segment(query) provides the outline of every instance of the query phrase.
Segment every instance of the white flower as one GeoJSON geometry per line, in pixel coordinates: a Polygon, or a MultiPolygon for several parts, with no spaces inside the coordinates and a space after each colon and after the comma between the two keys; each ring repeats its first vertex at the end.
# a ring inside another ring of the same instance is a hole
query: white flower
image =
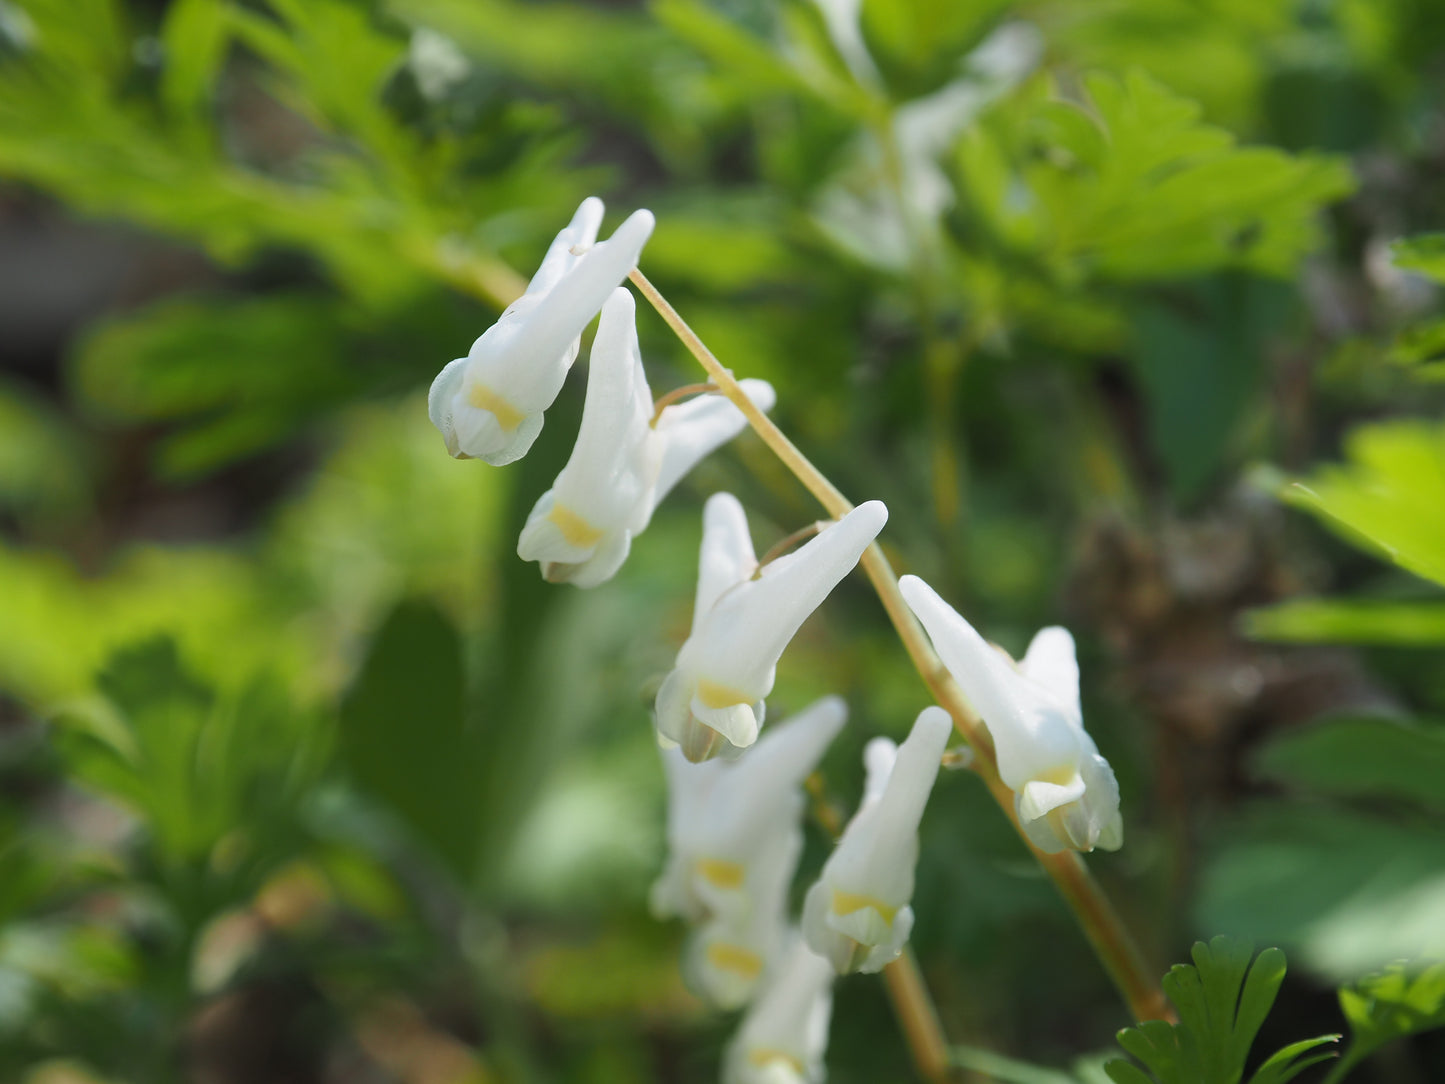
{"type": "Polygon", "coordinates": [[[715,494],[705,505],[699,576],[691,635],[679,652],[674,670],[665,678],[656,698],[656,725],[663,738],[680,744],[687,758],[697,763],[717,754],[725,744],[739,749],[753,744],[763,721],[764,699],[772,689],[777,661],[802,623],[855,564],[886,522],[887,510],[880,501],[867,502],[826,528],[802,547],[758,569],[742,506],[729,494],[715,494]]]}
{"type": "Polygon", "coordinates": [[[691,936],[684,956],[684,976],[691,989],[714,1005],[728,1010],[739,1007],[751,999],[769,961],[776,959],[786,935],[789,892],[803,845],[803,836],[798,827],[798,811],[796,807],[784,814],[785,821],[753,840],[754,853],[746,866],[743,906],[720,911],[691,936]]]}
{"type": "Polygon", "coordinates": [[[827,1045],[834,973],[827,961],[811,952],[794,931],[789,944],[769,973],[764,989],[747,1012],[723,1059],[722,1084],[816,1084],[826,1077],[823,1059],[827,1045]]]}
{"type": "Polygon", "coordinates": [[[670,853],[667,867],[652,889],[652,908],[658,916],[678,915],[696,923],[712,916],[745,914],[755,906],[753,883],[769,884],[767,875],[754,872],[769,860],[767,849],[783,839],[803,840],[799,820],[804,802],[800,788],[846,720],[847,709],[840,697],[825,697],[769,731],[747,755],[732,761],[718,759],[699,764],[689,763],[677,747],[661,751],[669,786],[668,838],[670,853]]]}
{"type": "MultiPolygon", "coordinates": [[[[664,408],[655,427],[651,424],[654,406],[640,355],[635,326],[635,302],[627,289],[618,287],[604,305],[590,359],[586,400],[577,440],[570,459],[551,488],[536,503],[521,534],[517,550],[522,559],[539,561],[546,579],[590,588],[610,579],[626,559],[632,539],[646,527],[658,503],[698,461],[744,429],[747,420],[733,403],[719,396],[707,396],[664,408]]],[[[743,380],[744,391],[763,411],[771,408],[775,399],[771,386],[760,380],[743,380]]]]}
{"type": "Polygon", "coordinates": [[[828,959],[839,974],[853,971],[876,972],[899,955],[910,934],[914,918],[910,904],[919,849],[917,831],[952,728],[951,718],[941,708],[929,707],[919,715],[908,738],[900,748],[887,739],[873,739],[865,749],[867,780],[864,798],[804,901],[803,932],[811,949],[828,959]]]}
{"type": "Polygon", "coordinates": [[[543,426],[542,413],[553,403],[578,352],[580,335],[612,292],[633,269],[655,223],[651,213],[641,209],[629,217],[606,242],[594,243],[603,212],[603,203],[594,197],[584,200],[568,226],[557,235],[527,289],[471,347],[468,356],[449,363],[432,384],[428,404],[430,417],[444,436],[449,453],[457,458],[477,457],[495,465],[507,464],[525,456],[543,426]]]}
{"type": "Polygon", "coordinates": [[[1015,792],[1017,816],[1030,841],[1041,851],[1116,849],[1123,843],[1119,793],[1114,774],[1083,727],[1079,690],[1079,673],[1072,636],[1059,626],[1040,630],[1016,667],[1004,652],[987,644],[975,629],[919,578],[905,575],[900,581],[901,592],[929,634],[938,653],[986,724],[996,749],[1000,777],[1015,792]]]}
{"type": "Polygon", "coordinates": [[[444,99],[453,87],[465,80],[470,70],[469,60],[451,39],[428,27],[419,27],[414,31],[410,41],[408,61],[419,90],[426,99],[436,102],[444,99]]]}

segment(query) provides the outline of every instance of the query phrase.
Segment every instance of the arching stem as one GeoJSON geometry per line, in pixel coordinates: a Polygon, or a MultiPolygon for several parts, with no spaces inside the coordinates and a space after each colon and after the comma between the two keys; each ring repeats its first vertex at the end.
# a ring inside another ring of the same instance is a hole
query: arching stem
{"type": "MultiPolygon", "coordinates": [[[[1021,829],[1015,813],[1013,793],[999,777],[994,749],[985,727],[952,678],[901,595],[897,579],[881,547],[876,542],[868,547],[860,561],[913,663],[938,704],[948,710],[958,731],[975,753],[974,768],[1034,856],[1055,883],[1136,1020],[1169,1019],[1172,1014],[1154,973],[1145,963],[1125,923],[1076,853],[1046,854],[1035,848],[1021,829]]],[[[842,518],[854,507],[840,491],[745,394],[735,378],[639,270],[632,271],[630,279],[707,372],[712,383],[739,408],[755,432],[836,520],[842,518]]],[[[925,1021],[905,1021],[905,1027],[928,1027],[925,1021]]],[[[943,1048],[947,1048],[940,1032],[936,1037],[943,1048]]],[[[923,1063],[919,1047],[914,1054],[923,1063]]]]}

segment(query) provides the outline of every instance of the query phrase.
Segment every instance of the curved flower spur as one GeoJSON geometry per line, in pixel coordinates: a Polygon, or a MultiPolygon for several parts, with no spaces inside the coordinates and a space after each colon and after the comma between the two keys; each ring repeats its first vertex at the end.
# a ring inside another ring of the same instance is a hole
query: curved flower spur
{"type": "Polygon", "coordinates": [[[582,202],[570,223],[556,236],[525,293],[504,311],[496,323],[473,343],[467,356],[449,363],[434,380],[428,398],[428,411],[453,457],[478,457],[494,465],[504,465],[524,457],[543,427],[543,412],[554,402],[579,351],[581,334],[609,296],[634,268],[655,224],[651,211],[639,210],[630,215],[606,242],[594,243],[603,213],[603,202],[592,196],[582,202]]]}
{"type": "Polygon", "coordinates": [[[1000,650],[987,643],[976,630],[921,579],[906,575],[900,579],[900,591],[931,638],[940,657],[984,721],[995,744],[1000,777],[1014,793],[1019,822],[1032,844],[1044,852],[1114,850],[1122,845],[1122,821],[1119,809],[1119,791],[1112,769],[1084,728],[1079,693],[1079,672],[1072,636],[1059,626],[1040,630],[1017,666],[1000,650]]]}
{"type": "Polygon", "coordinates": [[[656,726],[661,737],[679,745],[687,759],[698,763],[722,752],[725,747],[740,749],[755,743],[764,717],[764,699],[772,689],[777,661],[803,622],[853,567],[887,521],[887,508],[879,501],[867,501],[821,531],[801,548],[759,568],[749,534],[745,513],[735,497],[716,493],[705,505],[698,586],[691,634],[678,653],[675,667],[664,680],[656,698],[656,726]]]}
{"type": "MultiPolygon", "coordinates": [[[[603,307],[590,358],[586,398],[577,440],[568,463],[532,509],[518,543],[519,557],[540,562],[545,579],[591,588],[609,580],[624,563],[634,537],[646,527],[662,498],[704,457],[741,432],[747,422],[738,407],[722,397],[706,396],[664,408],[656,418],[639,348],[635,323],[635,303],[630,292],[620,287],[614,290],[603,307]]],[[[751,400],[766,412],[776,400],[771,386],[760,379],[741,382],[751,400]]]]}
{"type": "Polygon", "coordinates": [[[802,929],[810,948],[828,959],[840,975],[852,971],[877,972],[900,954],[913,926],[912,898],[919,847],[918,828],[952,729],[951,718],[942,708],[929,707],[918,716],[908,738],[899,747],[885,737],[872,740],[865,749],[866,784],[864,799],[805,898],[802,929]]]}

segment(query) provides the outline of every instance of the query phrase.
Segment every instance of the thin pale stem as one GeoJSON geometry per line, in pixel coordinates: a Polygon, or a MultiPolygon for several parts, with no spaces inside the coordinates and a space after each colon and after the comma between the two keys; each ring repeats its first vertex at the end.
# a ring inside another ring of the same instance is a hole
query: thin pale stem
{"type": "Polygon", "coordinates": [[[763,568],[788,552],[799,543],[816,535],[828,523],[824,522],[815,522],[788,535],[776,542],[764,555],[758,562],[758,567],[752,578],[757,579],[763,568]]]}
{"type": "MultiPolygon", "coordinates": [[[[923,629],[901,595],[897,579],[881,547],[875,542],[864,553],[860,563],[871,581],[910,658],[938,704],[948,710],[958,731],[975,753],[974,769],[1070,906],[1089,941],[1137,1020],[1170,1019],[1171,1012],[1151,969],[1147,967],[1124,922],[1075,852],[1051,855],[1038,851],[1023,832],[1015,814],[1013,793],[999,777],[994,747],[984,726],[937,655],[923,629]]],[[[639,270],[629,276],[720,389],[742,412],[752,428],[835,519],[845,516],[853,506],[768,417],[749,400],[730,371],[726,369],[639,270]]]]}
{"type": "Polygon", "coordinates": [[[719,392],[718,386],[709,382],[686,385],[673,389],[657,399],[654,404],[654,412],[648,425],[655,429],[662,414],[667,407],[683,399],[693,395],[713,393],[719,392]]]}
{"type": "Polygon", "coordinates": [[[883,969],[882,975],[890,997],[896,1009],[919,1075],[931,1084],[942,1084],[950,1079],[950,1061],[949,1050],[935,1006],[928,992],[912,949],[906,945],[902,954],[883,969]]]}

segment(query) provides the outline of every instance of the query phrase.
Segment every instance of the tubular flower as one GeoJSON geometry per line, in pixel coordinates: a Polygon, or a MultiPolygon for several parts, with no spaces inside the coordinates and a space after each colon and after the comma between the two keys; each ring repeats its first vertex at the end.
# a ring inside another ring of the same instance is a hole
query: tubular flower
{"type": "MultiPolygon", "coordinates": [[[[624,563],[633,538],[646,527],[658,503],[698,461],[746,427],[744,415],[727,399],[710,395],[664,409],[653,426],[653,400],[644,371],[635,328],[635,302],[628,290],[618,287],[604,305],[592,351],[582,421],[572,455],[552,487],[536,503],[521,534],[517,550],[522,559],[538,561],[547,580],[591,588],[609,580],[624,563]]],[[[772,387],[762,380],[746,380],[741,383],[751,399],[766,411],[775,402],[772,387]]]]}
{"type": "MultiPolygon", "coordinates": [[[[826,697],[763,736],[752,751],[735,761],[714,760],[701,764],[690,764],[676,747],[662,751],[669,784],[668,864],[651,891],[652,910],[659,916],[679,916],[695,922],[718,916],[744,916],[758,909],[758,888],[771,885],[767,872],[757,872],[773,858],[770,848],[788,846],[801,847],[802,782],[813,770],[847,718],[846,705],[839,697],[826,697]]],[[[784,875],[785,887],[793,872],[791,863],[784,875]]]]}
{"type": "Polygon", "coordinates": [[[754,744],[763,721],[764,699],[773,687],[777,661],[802,623],[855,564],[887,520],[887,510],[880,501],[867,502],[825,528],[807,544],[759,569],[741,504],[729,494],[715,494],[705,505],[699,577],[691,635],[679,652],[674,669],[666,676],[656,698],[656,724],[661,737],[681,745],[685,757],[697,763],[717,754],[725,744],[739,749],[754,744]]]}
{"type": "Polygon", "coordinates": [[[1067,850],[1117,849],[1123,843],[1118,787],[1112,770],[1084,728],[1079,693],[1079,672],[1072,636],[1060,627],[1045,628],[1035,636],[1022,660],[1015,666],[1005,653],[986,643],[976,630],[919,578],[905,575],[899,583],[904,597],[929,634],[941,658],[981,716],[995,744],[1001,779],[1014,791],[1018,820],[1033,845],[1047,854],[1067,850]]]}
{"type": "Polygon", "coordinates": [[[919,715],[908,738],[900,748],[887,739],[873,739],[865,749],[867,776],[864,799],[804,901],[803,931],[810,949],[827,958],[839,974],[852,971],[877,972],[900,954],[915,921],[910,904],[919,849],[917,830],[953,725],[949,715],[939,707],[929,707],[919,715]]]}
{"type": "Polygon", "coordinates": [[[582,202],[569,225],[557,235],[524,294],[506,309],[496,323],[472,344],[467,357],[449,363],[432,383],[428,405],[430,418],[443,434],[449,454],[459,458],[476,457],[498,466],[524,457],[543,426],[543,413],[557,396],[578,353],[580,334],[612,292],[634,267],[655,223],[651,212],[641,209],[629,217],[606,242],[594,244],[603,213],[603,203],[593,196],[582,202]]]}
{"type": "Polygon", "coordinates": [[[723,1084],[816,1084],[825,1078],[823,1059],[826,1049],[831,1011],[833,972],[827,961],[811,952],[795,932],[768,975],[764,989],[750,1007],[725,1055],[722,1074],[723,1084]]]}

